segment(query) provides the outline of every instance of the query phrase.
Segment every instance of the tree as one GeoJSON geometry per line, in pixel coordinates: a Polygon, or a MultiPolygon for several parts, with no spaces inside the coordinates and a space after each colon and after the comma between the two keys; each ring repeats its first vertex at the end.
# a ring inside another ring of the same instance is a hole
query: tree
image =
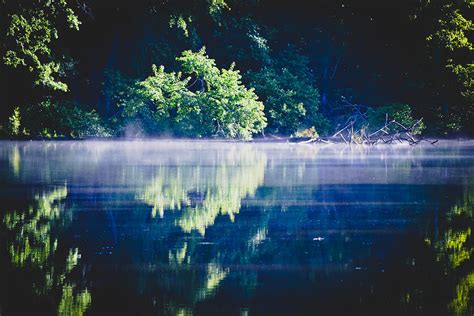
{"type": "Polygon", "coordinates": [[[59,34],[65,24],[70,29],[79,30],[80,21],[68,0],[58,0],[50,1],[40,0],[20,1],[10,0],[2,3],[2,20],[7,20],[6,33],[1,35],[4,39],[3,52],[3,60],[5,64],[14,68],[22,67],[34,74],[34,84],[57,90],[67,91],[68,87],[60,78],[65,74],[65,67],[53,50],[54,42],[59,39],[59,34]]]}
{"type": "Polygon", "coordinates": [[[320,96],[318,90],[314,85],[314,78],[310,68],[308,58],[300,54],[296,48],[289,46],[286,50],[274,57],[271,62],[270,66],[265,66],[261,70],[253,72],[249,72],[248,76],[253,87],[264,102],[265,106],[265,113],[269,121],[268,129],[271,131],[284,134],[290,134],[295,132],[299,128],[314,126],[319,131],[325,132],[327,127],[327,122],[318,111],[320,103],[320,96]]]}
{"type": "Polygon", "coordinates": [[[186,51],[178,58],[182,72],[166,72],[164,66],[157,67],[153,65],[153,75],[136,84],[136,95],[134,101],[124,103],[124,115],[128,120],[143,119],[152,124],[152,128],[148,128],[149,132],[159,132],[170,131],[178,135],[201,137],[219,136],[229,138],[250,139],[253,134],[261,132],[266,125],[266,120],[263,110],[263,103],[259,101],[253,89],[247,89],[242,83],[240,74],[233,63],[229,69],[218,69],[215,62],[206,55],[205,47],[198,52],[186,51]]]}
{"type": "MultiPolygon", "coordinates": [[[[457,130],[462,126],[469,127],[471,122],[474,117],[474,94],[472,89],[474,84],[474,65],[472,61],[474,46],[471,40],[474,29],[474,23],[467,17],[473,6],[473,2],[469,0],[451,1],[443,0],[439,1],[428,2],[427,6],[423,9],[429,12],[434,21],[434,26],[427,38],[433,49],[435,62],[439,63],[454,75],[457,80],[459,85],[456,89],[463,98],[463,101],[455,103],[451,110],[447,113],[441,114],[441,120],[452,117],[451,121],[459,122],[452,127],[457,130]]],[[[449,81],[449,77],[444,80],[449,81]]]]}

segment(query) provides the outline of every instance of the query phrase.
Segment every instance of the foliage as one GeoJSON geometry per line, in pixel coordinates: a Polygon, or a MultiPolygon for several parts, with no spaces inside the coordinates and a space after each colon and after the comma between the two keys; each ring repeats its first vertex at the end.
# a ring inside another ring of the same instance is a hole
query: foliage
{"type": "Polygon", "coordinates": [[[441,1],[440,12],[442,19],[438,20],[438,28],[433,34],[429,35],[427,39],[430,41],[436,41],[451,51],[462,48],[473,50],[474,48],[466,33],[474,30],[474,25],[470,20],[463,16],[460,6],[469,8],[472,6],[472,2],[468,0],[462,0],[456,4],[451,1],[441,1]]]}
{"type": "Polygon", "coordinates": [[[90,292],[86,289],[83,291],[78,293],[74,285],[68,284],[63,285],[61,301],[59,302],[58,313],[60,315],[75,315],[80,316],[84,315],[89,308],[91,304],[92,300],[90,292]]]}
{"type": "Polygon", "coordinates": [[[463,127],[463,120],[459,113],[444,110],[440,107],[435,109],[438,122],[435,126],[430,126],[434,133],[442,135],[452,135],[460,132],[463,127]]]}
{"type": "MultiPolygon", "coordinates": [[[[412,110],[410,106],[406,104],[398,103],[392,103],[394,104],[389,104],[376,108],[371,108],[367,111],[367,115],[368,125],[371,130],[376,130],[384,126],[385,122],[390,122],[392,119],[399,123],[408,128],[414,125],[418,120],[414,119],[412,115],[412,110]]],[[[415,134],[420,134],[426,126],[421,122],[415,130],[415,134]]]]}
{"type": "Polygon", "coordinates": [[[37,104],[31,106],[25,109],[24,120],[24,127],[28,132],[28,134],[34,137],[38,136],[47,138],[66,137],[78,138],[99,136],[108,136],[110,133],[103,125],[99,116],[94,110],[89,110],[82,108],[78,105],[70,102],[62,102],[54,101],[48,98],[37,104]]]}
{"type": "Polygon", "coordinates": [[[227,10],[230,9],[228,5],[225,0],[209,0],[208,2],[209,10],[209,14],[214,17],[221,13],[223,10],[227,10]]]}
{"type": "Polygon", "coordinates": [[[19,107],[16,107],[13,112],[11,116],[9,118],[9,135],[12,136],[18,136],[20,133],[21,118],[20,111],[19,107]]]}
{"type": "Polygon", "coordinates": [[[227,69],[218,69],[214,60],[209,58],[204,48],[197,52],[185,51],[178,59],[183,72],[166,72],[163,66],[157,67],[153,65],[153,75],[140,82],[136,86],[136,94],[124,106],[124,116],[130,120],[138,118],[145,121],[149,132],[162,132],[167,130],[181,136],[191,136],[200,137],[221,136],[227,138],[251,139],[252,135],[262,131],[266,124],[262,104],[252,89],[248,89],[241,83],[241,75],[234,65],[227,69]]]}
{"type": "Polygon", "coordinates": [[[66,106],[60,106],[56,107],[58,122],[57,128],[53,130],[60,135],[69,136],[73,138],[96,137],[106,137],[110,135],[106,127],[103,126],[101,119],[95,110],[86,110],[76,105],[70,105],[66,106]]]}
{"type": "Polygon", "coordinates": [[[296,137],[300,137],[307,138],[305,137],[314,138],[312,139],[317,138],[320,136],[314,127],[310,127],[312,128],[309,128],[301,130],[297,130],[295,134],[292,136],[296,137]]]}
{"type": "Polygon", "coordinates": [[[3,58],[6,65],[16,68],[22,67],[35,74],[35,84],[47,87],[56,90],[68,91],[67,85],[58,78],[63,72],[61,63],[54,54],[52,48],[53,42],[59,39],[59,26],[65,23],[70,29],[79,30],[80,21],[71,6],[68,0],[44,1],[46,0],[32,0],[27,3],[20,3],[13,5],[13,1],[9,1],[4,10],[9,10],[7,16],[9,23],[5,35],[7,42],[7,48],[3,58]]]}
{"type": "MultiPolygon", "coordinates": [[[[437,18],[434,29],[427,39],[431,44],[438,48],[441,47],[445,56],[443,62],[446,68],[454,74],[460,85],[460,93],[464,98],[464,104],[454,106],[453,109],[456,115],[460,117],[461,124],[465,125],[474,118],[474,95],[473,90],[474,80],[473,76],[474,72],[474,65],[472,62],[472,54],[474,51],[474,46],[472,42],[472,33],[474,30],[474,24],[468,15],[472,10],[473,2],[469,0],[454,1],[444,1],[429,3],[428,8],[434,11],[437,18]]],[[[439,122],[443,122],[442,117],[439,122]]]]}
{"type": "MultiPolygon", "coordinates": [[[[183,60],[175,60],[176,54],[187,49],[199,49],[205,43],[218,64],[228,65],[234,60],[245,75],[242,82],[254,88],[264,103],[269,132],[290,135],[298,130],[313,127],[322,135],[330,130],[328,118],[333,119],[333,109],[338,107],[339,91],[350,91],[356,100],[365,104],[383,104],[392,99],[406,100],[418,114],[422,114],[432,131],[437,133],[474,132],[471,122],[474,117],[472,45],[473,22],[469,15],[472,8],[471,0],[403,2],[398,5],[396,20],[374,1],[366,2],[367,6],[326,4],[308,17],[306,4],[291,7],[295,14],[289,14],[287,6],[276,4],[267,11],[267,2],[257,1],[202,0],[178,1],[139,1],[129,5],[122,1],[106,5],[92,1],[54,0],[2,0],[0,5],[0,53],[3,62],[0,67],[1,101],[0,117],[2,135],[12,135],[10,119],[17,105],[39,104],[55,90],[62,91],[73,90],[73,94],[60,96],[72,103],[87,100],[118,135],[134,124],[148,134],[169,133],[184,136],[208,136],[216,134],[245,138],[254,133],[241,128],[249,122],[237,124],[219,109],[223,107],[215,98],[227,98],[226,93],[211,97],[212,93],[227,89],[216,89],[203,79],[182,69],[183,60]],[[188,91],[179,94],[179,105],[158,111],[143,84],[135,82],[148,74],[150,64],[165,65],[167,73],[182,71],[182,76],[174,80],[183,81],[190,77],[188,91]],[[103,96],[96,94],[102,82],[94,73],[105,73],[103,96]],[[373,34],[373,23],[377,23],[378,35],[373,34]],[[89,25],[77,33],[81,22],[89,25]],[[73,82],[69,79],[73,71],[78,75],[73,82]],[[101,40],[104,45],[88,45],[101,40]],[[394,61],[380,63],[380,58],[394,61]],[[393,46],[394,38],[401,44],[393,46]],[[126,25],[110,29],[111,25],[126,25]]],[[[12,134],[26,136],[24,115],[42,110],[20,106],[22,127],[12,134]]],[[[219,69],[211,80],[217,82],[230,75],[219,69]]],[[[43,134],[55,135],[49,128],[43,134]]],[[[234,110],[225,109],[227,115],[234,110]]]]}
{"type": "Polygon", "coordinates": [[[248,74],[252,85],[265,104],[265,113],[268,119],[268,129],[271,131],[284,134],[290,134],[295,132],[298,128],[314,126],[318,131],[323,131],[327,125],[326,121],[318,112],[320,102],[320,98],[318,90],[314,85],[314,79],[309,66],[309,62],[307,58],[299,53],[294,47],[291,46],[273,59],[271,65],[263,67],[260,71],[252,72],[248,74]]]}

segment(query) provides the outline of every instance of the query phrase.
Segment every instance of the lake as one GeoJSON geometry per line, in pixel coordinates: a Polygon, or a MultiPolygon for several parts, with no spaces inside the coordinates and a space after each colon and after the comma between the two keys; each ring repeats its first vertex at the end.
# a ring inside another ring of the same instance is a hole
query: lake
{"type": "Polygon", "coordinates": [[[56,314],[127,315],[397,315],[408,314],[433,315],[474,315],[474,211],[474,142],[442,141],[438,145],[402,146],[377,146],[309,145],[285,143],[238,143],[223,141],[126,141],[0,142],[0,315],[52,315],[56,314]]]}

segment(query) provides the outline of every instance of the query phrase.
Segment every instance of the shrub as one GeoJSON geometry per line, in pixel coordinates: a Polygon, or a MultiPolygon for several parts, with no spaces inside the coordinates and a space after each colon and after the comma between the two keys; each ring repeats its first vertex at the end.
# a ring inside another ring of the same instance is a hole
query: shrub
{"type": "Polygon", "coordinates": [[[103,125],[99,116],[95,111],[80,107],[79,105],[69,102],[59,102],[46,99],[38,104],[30,107],[25,110],[25,127],[30,135],[34,137],[37,136],[49,138],[62,137],[82,138],[85,137],[101,137],[110,136],[110,132],[103,125]]]}
{"type": "MultiPolygon", "coordinates": [[[[370,108],[367,112],[368,127],[370,131],[374,131],[384,126],[386,120],[390,121],[394,120],[408,128],[412,127],[418,120],[413,118],[412,114],[412,110],[410,106],[406,104],[398,103],[392,103],[394,104],[389,104],[376,108],[370,108]]],[[[416,126],[414,134],[419,134],[423,131],[425,127],[422,121],[416,126]]],[[[395,129],[393,126],[390,128],[395,129]]]]}

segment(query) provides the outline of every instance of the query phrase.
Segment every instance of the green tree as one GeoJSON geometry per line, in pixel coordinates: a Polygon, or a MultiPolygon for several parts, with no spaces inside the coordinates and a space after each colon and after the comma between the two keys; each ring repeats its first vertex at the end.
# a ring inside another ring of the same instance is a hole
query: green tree
{"type": "Polygon", "coordinates": [[[72,1],[64,0],[55,0],[51,1],[41,0],[19,1],[2,1],[0,8],[3,13],[0,18],[7,20],[6,33],[2,34],[4,41],[2,49],[3,60],[6,65],[16,68],[21,67],[34,74],[34,84],[57,90],[67,91],[68,87],[60,78],[64,76],[65,66],[54,52],[53,47],[58,38],[64,24],[70,29],[79,30],[80,22],[71,4],[72,1]]]}
{"type": "MultiPolygon", "coordinates": [[[[432,20],[432,28],[427,38],[433,50],[433,58],[435,62],[446,68],[457,80],[458,86],[454,88],[462,97],[462,101],[458,101],[454,100],[450,110],[446,113],[440,113],[440,123],[448,124],[446,126],[452,130],[457,130],[463,127],[470,128],[470,123],[474,117],[474,94],[472,89],[474,84],[474,66],[472,59],[474,48],[472,41],[472,33],[474,30],[474,25],[469,16],[474,4],[471,0],[464,0],[454,1],[443,0],[439,1],[429,1],[423,9],[432,20]]],[[[443,83],[443,89],[450,78],[446,77],[443,83]]]]}
{"type": "Polygon", "coordinates": [[[284,134],[290,134],[295,132],[299,128],[309,127],[314,126],[318,132],[325,132],[327,128],[327,122],[324,118],[318,111],[320,103],[320,96],[318,90],[314,85],[314,77],[309,66],[308,58],[300,54],[294,47],[290,47],[273,58],[269,66],[265,66],[260,70],[248,74],[251,84],[262,99],[265,105],[265,113],[268,118],[268,128],[270,131],[284,134]]]}
{"type": "Polygon", "coordinates": [[[445,63],[447,68],[451,70],[458,78],[466,90],[461,93],[472,100],[473,96],[472,88],[474,81],[473,77],[474,65],[471,60],[465,60],[459,57],[459,52],[464,50],[470,52],[474,51],[474,47],[469,37],[474,29],[474,23],[468,18],[464,12],[469,10],[473,7],[473,2],[469,0],[464,0],[460,1],[441,1],[438,9],[439,18],[436,25],[436,29],[427,38],[428,41],[433,42],[447,50],[445,63]]]}
{"type": "Polygon", "coordinates": [[[136,84],[136,96],[132,98],[134,102],[126,102],[124,109],[124,115],[128,120],[137,118],[144,119],[152,124],[153,128],[148,128],[149,131],[162,132],[168,129],[178,135],[202,137],[218,136],[230,138],[250,139],[253,134],[261,132],[266,125],[263,103],[259,101],[253,89],[247,89],[242,83],[240,74],[233,63],[229,69],[219,69],[214,60],[209,58],[204,48],[197,52],[185,51],[178,59],[182,72],[166,72],[163,65],[159,67],[153,66],[153,75],[136,84]]]}

